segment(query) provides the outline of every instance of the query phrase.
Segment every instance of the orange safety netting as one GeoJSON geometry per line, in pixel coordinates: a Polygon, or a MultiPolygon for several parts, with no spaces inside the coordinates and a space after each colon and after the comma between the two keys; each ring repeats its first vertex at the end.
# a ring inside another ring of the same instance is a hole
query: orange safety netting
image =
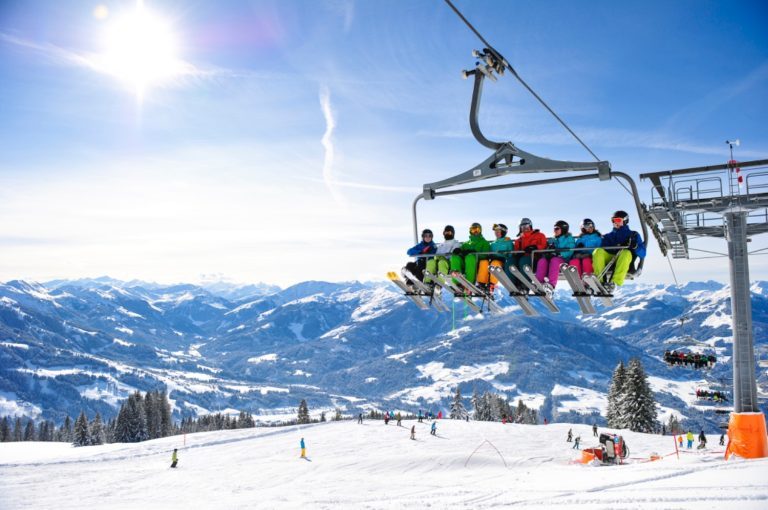
{"type": "Polygon", "coordinates": [[[728,430],[729,440],[725,453],[725,458],[728,459],[732,454],[743,458],[759,458],[768,457],[768,437],[766,434],[766,422],[764,414],[759,412],[753,413],[732,413],[731,416],[728,430]]]}

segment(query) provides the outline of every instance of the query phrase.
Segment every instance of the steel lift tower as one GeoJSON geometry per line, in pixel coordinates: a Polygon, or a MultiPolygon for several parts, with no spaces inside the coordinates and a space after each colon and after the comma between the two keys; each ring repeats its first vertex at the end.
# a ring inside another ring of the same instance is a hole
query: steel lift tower
{"type": "Polygon", "coordinates": [[[729,425],[729,444],[725,456],[732,454],[747,458],[768,457],[768,439],[766,435],[766,420],[758,405],[749,275],[748,246],[752,236],[768,232],[768,159],[737,164],[732,158],[729,164],[641,174],[641,179],[649,179],[653,185],[651,205],[645,210],[645,217],[655,236],[664,255],[671,251],[673,258],[690,258],[689,241],[698,238],[721,238],[727,241],[730,270],[731,304],[733,337],[733,386],[734,408],[729,425]]]}

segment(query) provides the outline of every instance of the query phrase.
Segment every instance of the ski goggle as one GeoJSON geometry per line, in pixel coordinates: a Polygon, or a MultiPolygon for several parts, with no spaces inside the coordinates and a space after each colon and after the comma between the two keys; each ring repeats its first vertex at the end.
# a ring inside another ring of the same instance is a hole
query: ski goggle
{"type": "Polygon", "coordinates": [[[594,228],[594,224],[592,223],[585,223],[581,225],[581,228],[585,229],[590,228],[594,228]]]}
{"type": "Polygon", "coordinates": [[[422,237],[425,238],[432,238],[433,236],[434,235],[430,233],[429,233],[422,234],[422,237]]]}
{"type": "Polygon", "coordinates": [[[561,227],[557,226],[554,226],[554,230],[557,231],[561,230],[561,227]]]}
{"type": "Polygon", "coordinates": [[[481,227],[470,227],[469,232],[471,234],[477,234],[481,232],[481,227]]]}
{"type": "Polygon", "coordinates": [[[621,217],[613,217],[612,219],[612,223],[616,225],[623,225],[625,220],[625,218],[621,217]]]}
{"type": "Polygon", "coordinates": [[[522,223],[524,224],[520,224],[520,229],[532,229],[532,224],[528,223],[522,223]]]}

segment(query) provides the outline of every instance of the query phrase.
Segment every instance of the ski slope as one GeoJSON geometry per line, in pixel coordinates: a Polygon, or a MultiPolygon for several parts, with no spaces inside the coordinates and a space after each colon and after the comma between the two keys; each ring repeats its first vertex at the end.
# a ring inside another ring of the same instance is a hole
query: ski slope
{"type": "Polygon", "coordinates": [[[582,447],[597,444],[588,425],[553,424],[536,426],[438,420],[437,437],[429,434],[430,423],[403,422],[403,427],[376,421],[347,421],[278,428],[261,428],[191,434],[134,444],[116,444],[79,448],[57,443],[0,443],[0,509],[99,509],[282,508],[400,508],[404,507],[465,508],[514,507],[519,508],[687,508],[694,509],[717,508],[768,509],[768,459],[723,461],[717,436],[708,436],[710,448],[702,452],[687,451],[652,462],[642,462],[654,452],[664,454],[675,451],[672,437],[625,432],[624,436],[631,450],[631,464],[620,466],[589,466],[571,463],[581,455],[564,441],[569,428],[582,437],[582,447]],[[172,448],[179,448],[179,468],[169,469],[172,448]],[[305,437],[309,460],[299,459],[299,439],[305,437]],[[410,427],[416,424],[416,442],[409,439],[410,427]]]}

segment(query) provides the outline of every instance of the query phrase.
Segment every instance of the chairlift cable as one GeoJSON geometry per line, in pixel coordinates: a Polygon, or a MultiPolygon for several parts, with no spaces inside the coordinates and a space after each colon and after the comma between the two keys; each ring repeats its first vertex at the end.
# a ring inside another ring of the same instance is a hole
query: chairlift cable
{"type": "Polygon", "coordinates": [[[670,258],[669,253],[667,253],[666,257],[671,271],[675,282],[675,284],[678,288],[679,286],[679,284],[670,258]]]}
{"type": "Polygon", "coordinates": [[[594,157],[597,162],[602,161],[597,156],[580,138],[528,84],[523,79],[505,58],[487,42],[484,38],[453,4],[450,0],[444,0],[461,19],[475,34],[488,49],[501,58],[501,62],[536,99],[549,111],[570,134],[594,157]]]}

